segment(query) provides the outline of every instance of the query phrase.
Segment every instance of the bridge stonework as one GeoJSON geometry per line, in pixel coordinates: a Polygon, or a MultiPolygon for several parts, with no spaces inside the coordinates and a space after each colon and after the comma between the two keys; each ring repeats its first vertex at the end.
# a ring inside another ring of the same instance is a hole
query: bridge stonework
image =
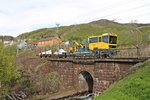
{"type": "Polygon", "coordinates": [[[65,60],[58,59],[56,60],[49,60],[51,63],[56,69],[60,75],[61,79],[62,80],[64,84],[63,85],[67,88],[74,88],[78,90],[79,90],[78,85],[79,81],[78,78],[80,73],[84,71],[84,72],[88,72],[92,77],[93,80],[90,81],[93,81],[92,91],[94,95],[98,95],[102,93],[105,90],[114,82],[118,80],[128,73],[130,69],[134,64],[138,63],[138,61],[120,60],[100,60],[65,60]]]}
{"type": "Polygon", "coordinates": [[[98,62],[100,63],[96,63],[94,67],[94,84],[93,91],[95,95],[97,95],[101,93],[109,87],[110,85],[111,84],[121,78],[128,73],[129,69],[132,67],[133,63],[124,63],[116,62],[118,63],[114,62],[98,62]]]}

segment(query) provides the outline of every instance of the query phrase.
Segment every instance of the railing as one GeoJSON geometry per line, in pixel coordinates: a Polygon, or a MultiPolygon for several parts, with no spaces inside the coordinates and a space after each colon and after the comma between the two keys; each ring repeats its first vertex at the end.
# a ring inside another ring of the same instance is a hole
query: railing
{"type": "Polygon", "coordinates": [[[139,58],[146,57],[150,57],[150,45],[146,45],[144,46],[137,47],[127,48],[123,48],[117,49],[117,55],[113,57],[120,58],[139,58]]]}

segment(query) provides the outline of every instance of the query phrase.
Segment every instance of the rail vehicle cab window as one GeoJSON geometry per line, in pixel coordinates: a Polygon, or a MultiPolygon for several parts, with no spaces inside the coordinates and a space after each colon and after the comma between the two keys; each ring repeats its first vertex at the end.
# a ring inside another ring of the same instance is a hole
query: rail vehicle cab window
{"type": "Polygon", "coordinates": [[[108,36],[102,36],[102,42],[108,43],[108,36]]]}
{"type": "Polygon", "coordinates": [[[96,38],[89,38],[89,43],[93,43],[98,42],[98,37],[94,37],[96,38]]]}
{"type": "Polygon", "coordinates": [[[115,36],[110,36],[110,40],[109,43],[112,44],[117,44],[117,37],[115,36]]]}

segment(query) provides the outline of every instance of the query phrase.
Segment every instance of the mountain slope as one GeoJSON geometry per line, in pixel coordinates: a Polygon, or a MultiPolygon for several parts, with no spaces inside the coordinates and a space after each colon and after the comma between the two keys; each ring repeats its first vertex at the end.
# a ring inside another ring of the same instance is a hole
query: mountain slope
{"type": "Polygon", "coordinates": [[[138,68],[133,74],[129,75],[123,79],[118,82],[114,84],[105,92],[101,95],[95,98],[97,99],[94,100],[149,100],[150,96],[150,82],[149,84],[150,80],[150,60],[146,61],[142,66],[139,66],[142,68],[138,68]]]}
{"type": "Polygon", "coordinates": [[[87,43],[87,37],[92,35],[96,35],[109,32],[112,33],[117,33],[119,38],[119,44],[132,44],[132,39],[135,35],[140,34],[142,38],[141,42],[150,40],[149,36],[150,38],[150,25],[148,24],[138,24],[134,23],[124,24],[119,24],[119,23],[103,19],[103,20],[94,21],[89,23],[83,24],[73,25],[67,26],[63,26],[59,27],[59,31],[57,35],[57,28],[47,28],[41,29],[26,33],[19,35],[18,38],[29,39],[31,39],[31,41],[35,41],[40,39],[43,38],[51,36],[58,36],[64,41],[71,41],[75,40],[84,44],[87,43]]]}

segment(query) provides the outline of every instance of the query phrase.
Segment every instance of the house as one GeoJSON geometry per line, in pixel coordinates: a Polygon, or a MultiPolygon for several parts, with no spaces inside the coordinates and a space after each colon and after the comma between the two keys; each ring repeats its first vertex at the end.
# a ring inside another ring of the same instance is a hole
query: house
{"type": "Polygon", "coordinates": [[[12,40],[5,40],[2,42],[6,45],[11,45],[15,42],[12,40]]]}
{"type": "Polygon", "coordinates": [[[56,37],[48,37],[50,38],[46,38],[38,41],[35,43],[39,46],[51,46],[57,44],[61,44],[62,42],[60,38],[56,37]]]}

